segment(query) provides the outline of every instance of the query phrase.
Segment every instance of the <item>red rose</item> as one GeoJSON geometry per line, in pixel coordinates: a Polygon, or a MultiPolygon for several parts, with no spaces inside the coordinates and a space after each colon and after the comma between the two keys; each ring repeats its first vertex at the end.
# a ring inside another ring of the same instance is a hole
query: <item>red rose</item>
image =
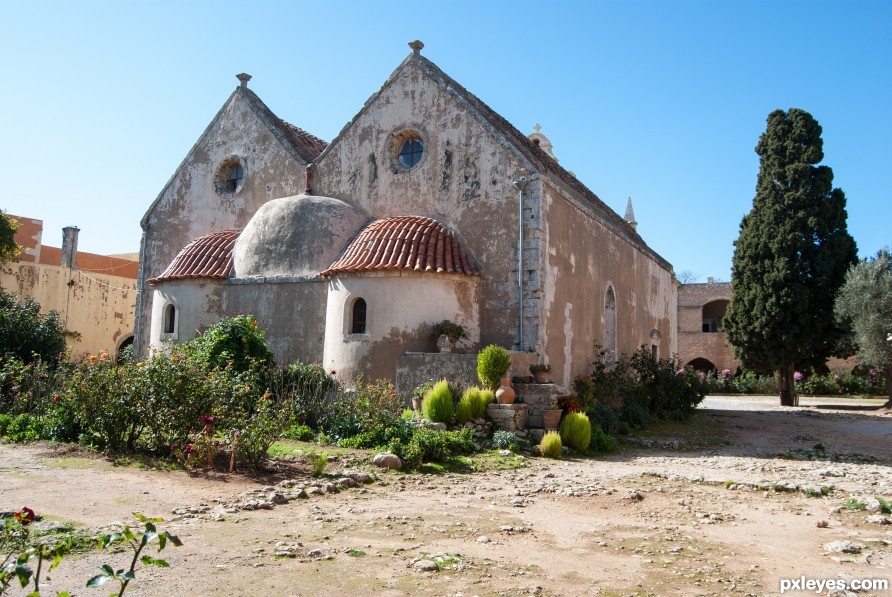
{"type": "Polygon", "coordinates": [[[22,510],[14,515],[14,518],[20,522],[24,527],[34,521],[36,517],[34,511],[27,507],[23,507],[22,510]]]}

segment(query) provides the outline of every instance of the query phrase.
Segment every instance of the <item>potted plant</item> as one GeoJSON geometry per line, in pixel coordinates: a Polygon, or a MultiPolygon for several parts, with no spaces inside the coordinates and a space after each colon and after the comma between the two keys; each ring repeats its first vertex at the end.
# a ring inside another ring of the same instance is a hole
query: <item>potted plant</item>
{"type": "Polygon", "coordinates": [[[508,404],[513,403],[515,394],[507,374],[511,364],[510,353],[505,349],[496,345],[489,345],[478,354],[477,363],[477,369],[478,377],[487,389],[497,388],[496,397],[499,403],[508,404]]]}
{"type": "Polygon", "coordinates": [[[529,366],[530,373],[534,376],[536,383],[548,383],[551,370],[551,365],[542,363],[544,364],[533,364],[529,366]]]}
{"type": "Polygon", "coordinates": [[[455,345],[459,340],[468,338],[465,328],[461,325],[448,320],[443,320],[432,325],[430,334],[430,338],[435,341],[440,352],[451,352],[455,345]]]}

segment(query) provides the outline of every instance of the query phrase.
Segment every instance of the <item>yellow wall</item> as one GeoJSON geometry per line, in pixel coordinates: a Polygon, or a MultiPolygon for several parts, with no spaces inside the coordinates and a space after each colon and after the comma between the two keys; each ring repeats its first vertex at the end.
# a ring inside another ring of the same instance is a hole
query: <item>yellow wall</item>
{"type": "Polygon", "coordinates": [[[127,337],[132,336],[135,317],[136,280],[50,265],[27,263],[11,263],[0,268],[0,287],[21,297],[31,296],[40,303],[42,312],[57,311],[60,315],[66,332],[66,340],[73,358],[85,354],[94,354],[104,350],[115,356],[119,346],[127,337]]]}

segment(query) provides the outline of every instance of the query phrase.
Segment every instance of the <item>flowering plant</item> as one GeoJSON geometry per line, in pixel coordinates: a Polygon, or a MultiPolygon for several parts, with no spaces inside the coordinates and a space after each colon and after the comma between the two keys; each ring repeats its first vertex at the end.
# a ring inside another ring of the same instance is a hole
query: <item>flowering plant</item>
{"type": "Polygon", "coordinates": [[[551,366],[546,363],[541,364],[531,364],[529,367],[529,371],[534,374],[538,372],[551,373],[551,366]]]}
{"type": "Polygon", "coordinates": [[[570,395],[559,397],[557,403],[557,407],[564,411],[566,413],[583,412],[583,407],[577,397],[570,395]]]}

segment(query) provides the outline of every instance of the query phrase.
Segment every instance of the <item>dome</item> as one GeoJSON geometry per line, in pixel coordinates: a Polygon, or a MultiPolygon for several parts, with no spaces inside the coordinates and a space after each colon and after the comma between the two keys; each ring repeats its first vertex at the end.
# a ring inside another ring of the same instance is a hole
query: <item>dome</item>
{"type": "Polygon", "coordinates": [[[263,205],[250,220],[235,245],[233,252],[234,277],[282,277],[315,276],[337,259],[340,253],[359,228],[369,219],[361,210],[339,199],[308,195],[299,195],[273,200],[263,205]]]}

